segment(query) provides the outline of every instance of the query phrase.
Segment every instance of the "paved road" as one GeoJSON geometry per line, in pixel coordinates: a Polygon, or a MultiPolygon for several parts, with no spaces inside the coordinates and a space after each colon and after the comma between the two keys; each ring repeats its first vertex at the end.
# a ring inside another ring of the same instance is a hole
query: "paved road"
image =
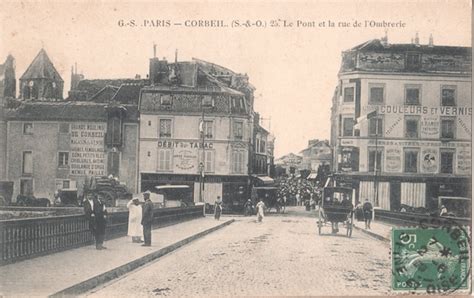
{"type": "MultiPolygon", "coordinates": [[[[354,231],[352,238],[331,235],[321,236],[317,235],[315,219],[309,217],[306,211],[291,211],[283,216],[266,216],[263,223],[256,223],[254,218],[240,217],[233,224],[176,251],[143,268],[114,281],[88,294],[92,297],[135,295],[140,296],[205,296],[314,295],[381,295],[389,293],[390,275],[389,246],[358,231],[354,231]]],[[[329,227],[324,232],[329,233],[329,227]]]]}

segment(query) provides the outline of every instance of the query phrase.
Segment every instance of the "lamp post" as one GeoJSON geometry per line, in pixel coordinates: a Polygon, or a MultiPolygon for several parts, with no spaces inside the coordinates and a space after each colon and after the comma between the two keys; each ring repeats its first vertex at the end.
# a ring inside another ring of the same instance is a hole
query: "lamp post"
{"type": "Polygon", "coordinates": [[[204,160],[205,158],[204,143],[204,98],[202,95],[201,100],[201,110],[202,108],[201,121],[199,127],[200,132],[201,146],[202,151],[201,152],[201,160],[199,164],[199,174],[200,178],[199,179],[200,183],[199,196],[199,202],[203,202],[204,190],[204,160]]]}

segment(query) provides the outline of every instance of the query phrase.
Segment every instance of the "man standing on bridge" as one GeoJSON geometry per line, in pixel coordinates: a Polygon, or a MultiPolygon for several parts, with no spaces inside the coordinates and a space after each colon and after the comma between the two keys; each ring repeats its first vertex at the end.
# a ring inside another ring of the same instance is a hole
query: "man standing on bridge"
{"type": "Polygon", "coordinates": [[[107,248],[103,246],[105,235],[106,222],[107,212],[105,205],[97,196],[97,195],[91,192],[87,192],[85,196],[86,198],[83,204],[84,208],[85,216],[89,223],[89,229],[94,236],[97,250],[102,250],[107,248]]]}
{"type": "Polygon", "coordinates": [[[141,223],[143,227],[144,243],[142,246],[151,246],[151,233],[153,220],[154,216],[153,211],[153,204],[151,201],[150,196],[151,192],[150,191],[146,191],[143,195],[145,200],[145,202],[143,206],[142,218],[141,223]]]}

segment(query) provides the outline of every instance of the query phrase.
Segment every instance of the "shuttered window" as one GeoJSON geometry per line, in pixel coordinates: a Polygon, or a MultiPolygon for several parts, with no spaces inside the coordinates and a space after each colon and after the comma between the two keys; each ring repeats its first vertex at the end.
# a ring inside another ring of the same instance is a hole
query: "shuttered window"
{"type": "Polygon", "coordinates": [[[158,151],[158,170],[161,171],[171,171],[172,169],[172,150],[167,149],[163,149],[158,151]]]}

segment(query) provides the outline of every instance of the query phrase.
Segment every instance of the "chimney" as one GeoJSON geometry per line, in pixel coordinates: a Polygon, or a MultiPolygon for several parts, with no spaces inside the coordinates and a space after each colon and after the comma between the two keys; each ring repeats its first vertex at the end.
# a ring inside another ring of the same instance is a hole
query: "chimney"
{"type": "Polygon", "coordinates": [[[419,37],[418,32],[416,32],[415,39],[415,44],[416,46],[420,46],[419,41],[419,37]]]}
{"type": "Polygon", "coordinates": [[[433,36],[431,33],[429,37],[429,42],[428,46],[431,47],[433,47],[434,46],[433,41],[433,36]]]}
{"type": "Polygon", "coordinates": [[[388,37],[387,30],[385,30],[385,34],[384,37],[381,38],[381,43],[383,47],[387,47],[388,45],[388,37]]]}

